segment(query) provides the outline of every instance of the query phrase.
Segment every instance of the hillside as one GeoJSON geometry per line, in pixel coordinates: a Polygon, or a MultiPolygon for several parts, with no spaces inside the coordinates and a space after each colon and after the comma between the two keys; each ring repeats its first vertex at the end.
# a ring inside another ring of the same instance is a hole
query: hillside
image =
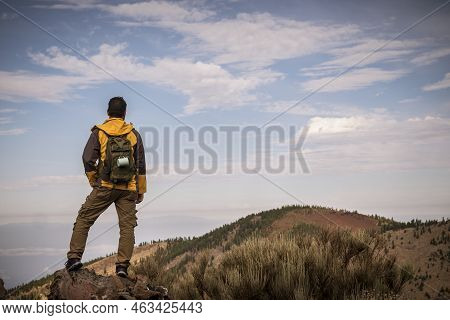
{"type": "MultiPolygon", "coordinates": [[[[372,297],[417,299],[428,298],[448,298],[450,283],[449,274],[450,254],[448,242],[450,225],[449,221],[406,224],[376,216],[368,216],[353,212],[320,207],[300,206],[290,206],[250,215],[216,229],[202,236],[189,239],[176,238],[157,243],[142,244],[136,248],[130,272],[144,275],[157,284],[167,286],[175,298],[207,298],[235,296],[228,288],[202,288],[221,279],[207,280],[225,271],[225,264],[239,258],[238,254],[260,254],[254,248],[259,247],[268,252],[281,252],[288,249],[290,255],[297,255],[303,259],[317,259],[309,249],[317,246],[321,250],[329,250],[333,260],[323,260],[324,271],[327,279],[328,268],[338,260],[345,261],[335,266],[337,270],[335,282],[339,282],[340,273],[349,271],[348,264],[351,259],[353,265],[373,263],[374,273],[373,279],[364,274],[364,280],[357,274],[350,275],[359,281],[366,281],[368,287],[378,288],[383,286],[384,294],[372,297]],[[387,273],[394,272],[397,278],[395,283],[378,284],[384,267],[387,273]],[[292,251],[292,244],[294,248],[303,247],[302,251],[292,251]],[[379,255],[385,260],[377,261],[379,255]],[[345,229],[345,232],[335,230],[345,229]],[[343,255],[349,254],[348,259],[343,255]],[[376,251],[378,256],[372,255],[376,251]]],[[[52,276],[16,291],[14,296],[25,298],[44,298],[52,276]]],[[[114,255],[90,263],[87,267],[99,274],[112,274],[114,270],[114,255]]],[[[357,292],[352,288],[342,296],[350,298],[371,298],[370,293],[357,292]]],[[[297,292],[280,292],[279,296],[306,298],[313,293],[297,292]]],[[[334,291],[323,295],[315,292],[312,297],[343,297],[334,291]]],[[[229,275],[223,274],[230,285],[229,275]]],[[[323,282],[318,288],[327,286],[323,282]]],[[[300,270],[291,270],[295,274],[300,270]]],[[[269,258],[261,257],[264,261],[269,258]]]]}
{"type": "Polygon", "coordinates": [[[449,298],[450,294],[450,221],[408,228],[392,231],[387,231],[384,235],[388,242],[387,248],[389,253],[395,255],[399,263],[408,263],[414,266],[415,275],[413,280],[407,283],[403,291],[402,297],[406,299],[424,299],[449,298]]]}

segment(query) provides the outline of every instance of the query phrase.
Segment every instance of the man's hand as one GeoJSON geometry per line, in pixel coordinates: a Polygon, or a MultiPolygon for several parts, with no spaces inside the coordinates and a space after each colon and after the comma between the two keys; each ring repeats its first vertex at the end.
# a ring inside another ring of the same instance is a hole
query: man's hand
{"type": "Polygon", "coordinates": [[[136,204],[138,204],[142,202],[144,198],[144,194],[138,194],[138,197],[136,201],[136,204]]]}

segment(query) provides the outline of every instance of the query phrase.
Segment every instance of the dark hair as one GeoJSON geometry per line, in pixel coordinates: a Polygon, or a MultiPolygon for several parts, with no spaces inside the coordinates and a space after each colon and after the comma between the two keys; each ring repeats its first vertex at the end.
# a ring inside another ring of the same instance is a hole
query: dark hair
{"type": "Polygon", "coordinates": [[[108,111],[107,109],[108,116],[113,117],[125,118],[126,109],[127,105],[125,101],[122,97],[115,97],[111,98],[108,104],[108,111]]]}

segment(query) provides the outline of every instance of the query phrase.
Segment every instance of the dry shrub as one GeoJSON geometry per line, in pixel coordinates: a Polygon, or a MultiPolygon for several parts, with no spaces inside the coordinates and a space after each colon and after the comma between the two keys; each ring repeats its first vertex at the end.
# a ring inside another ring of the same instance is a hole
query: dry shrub
{"type": "Polygon", "coordinates": [[[131,273],[144,275],[148,278],[150,285],[160,285],[160,279],[162,275],[164,268],[164,264],[163,260],[164,254],[164,249],[160,247],[156,250],[154,255],[141,258],[137,264],[131,266],[130,271],[131,273]]]}
{"type": "Polygon", "coordinates": [[[225,254],[216,267],[211,264],[207,256],[203,256],[196,261],[190,272],[177,277],[173,286],[177,288],[173,294],[174,298],[187,299],[205,298],[210,299],[344,299],[395,298],[410,276],[409,270],[399,268],[395,262],[395,258],[384,253],[383,245],[377,237],[361,232],[356,234],[346,231],[324,229],[313,236],[293,237],[281,236],[277,239],[253,238],[233,248],[225,254]]]}

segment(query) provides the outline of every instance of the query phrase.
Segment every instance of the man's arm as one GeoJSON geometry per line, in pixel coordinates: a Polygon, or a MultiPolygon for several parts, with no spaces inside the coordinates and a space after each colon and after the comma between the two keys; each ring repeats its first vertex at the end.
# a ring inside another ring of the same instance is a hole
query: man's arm
{"type": "Polygon", "coordinates": [[[138,175],[137,180],[138,192],[141,196],[142,195],[147,192],[146,170],[145,152],[142,139],[140,135],[137,131],[138,130],[133,130],[135,135],[136,135],[137,141],[136,147],[134,151],[134,157],[135,161],[137,159],[138,164],[137,162],[138,167],[137,169],[138,175]]]}
{"type": "Polygon", "coordinates": [[[98,130],[94,130],[91,134],[85,146],[82,158],[85,171],[87,177],[91,186],[94,187],[96,183],[97,177],[97,168],[96,163],[100,156],[100,145],[98,135],[98,130]]]}

